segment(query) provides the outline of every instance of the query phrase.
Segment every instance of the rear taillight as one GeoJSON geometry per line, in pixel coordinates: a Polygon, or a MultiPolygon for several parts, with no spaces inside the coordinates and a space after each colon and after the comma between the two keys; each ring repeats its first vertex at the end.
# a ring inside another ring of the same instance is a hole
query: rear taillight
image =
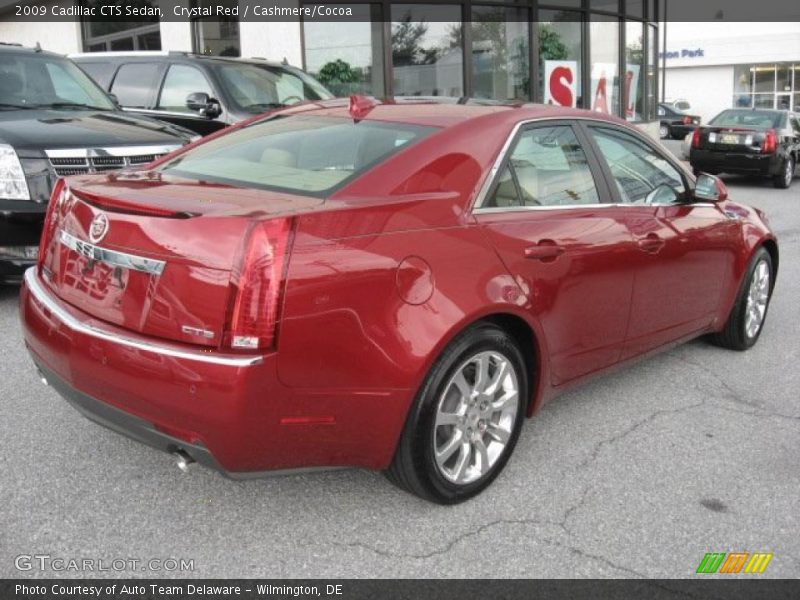
{"type": "Polygon", "coordinates": [[[59,221],[59,211],[68,190],[64,179],[58,179],[53,188],[44,223],[39,247],[38,260],[39,269],[44,264],[46,253],[59,221]]]}
{"type": "Polygon", "coordinates": [[[761,150],[762,153],[774,153],[777,148],[777,138],[776,134],[774,130],[768,130],[765,135],[761,150]]]}
{"type": "Polygon", "coordinates": [[[699,148],[700,146],[701,134],[700,128],[698,128],[693,131],[691,145],[694,148],[699,148]]]}
{"type": "Polygon", "coordinates": [[[233,280],[234,292],[228,330],[223,343],[227,347],[242,350],[266,350],[274,347],[285,267],[287,262],[291,232],[291,219],[277,219],[256,223],[250,230],[238,269],[234,271],[233,280]]]}

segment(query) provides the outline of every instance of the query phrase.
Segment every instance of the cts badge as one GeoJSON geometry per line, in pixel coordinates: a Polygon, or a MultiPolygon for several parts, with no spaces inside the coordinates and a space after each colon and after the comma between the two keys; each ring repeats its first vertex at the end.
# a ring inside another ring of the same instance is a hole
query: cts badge
{"type": "Polygon", "coordinates": [[[109,226],[109,222],[107,216],[103,213],[98,213],[92,221],[89,230],[89,237],[91,242],[96,243],[102,240],[108,232],[109,226]]]}

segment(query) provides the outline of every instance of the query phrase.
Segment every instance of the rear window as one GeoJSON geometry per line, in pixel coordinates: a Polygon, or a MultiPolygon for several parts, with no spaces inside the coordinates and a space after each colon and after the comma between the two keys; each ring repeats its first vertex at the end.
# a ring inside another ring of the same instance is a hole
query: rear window
{"type": "Polygon", "coordinates": [[[355,122],[345,118],[297,115],[281,116],[258,122],[203,144],[162,165],[159,170],[164,173],[203,181],[316,195],[329,193],[388,157],[431,133],[435,128],[412,125],[366,121],[355,122]]]}
{"type": "Polygon", "coordinates": [[[783,113],[772,111],[746,110],[744,111],[730,110],[726,110],[721,113],[712,119],[709,124],[713,126],[726,127],[759,128],[780,128],[783,118],[783,113]]]}

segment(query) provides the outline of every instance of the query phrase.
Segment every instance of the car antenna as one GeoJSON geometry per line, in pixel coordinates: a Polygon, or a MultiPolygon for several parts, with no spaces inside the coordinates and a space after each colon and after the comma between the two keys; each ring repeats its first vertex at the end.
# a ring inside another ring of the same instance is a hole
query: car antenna
{"type": "Polygon", "coordinates": [[[42,52],[42,49],[40,43],[37,41],[34,48],[34,51],[38,53],[42,52]]]}
{"type": "Polygon", "coordinates": [[[289,64],[286,56],[285,55],[282,61],[283,66],[284,65],[288,65],[289,64]]]}

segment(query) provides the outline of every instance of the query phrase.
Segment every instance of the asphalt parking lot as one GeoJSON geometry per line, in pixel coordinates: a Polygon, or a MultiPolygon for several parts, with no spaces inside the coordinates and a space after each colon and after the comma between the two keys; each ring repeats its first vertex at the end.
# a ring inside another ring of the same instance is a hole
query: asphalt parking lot
{"type": "Polygon", "coordinates": [[[471,502],[447,508],[423,502],[392,487],[380,473],[352,470],[235,483],[199,466],[182,475],[170,457],[100,428],[82,417],[40,382],[22,346],[15,288],[0,287],[0,577],[86,575],[81,573],[15,569],[15,556],[40,554],[69,559],[193,559],[192,572],[109,571],[101,575],[232,577],[691,577],[706,552],[761,551],[775,554],[763,577],[800,577],[800,307],[800,179],[787,191],[756,180],[726,177],[733,198],[764,208],[780,238],[780,272],[767,323],[759,344],[746,354],[723,350],[698,340],[581,387],[552,402],[525,425],[519,445],[506,470],[486,493],[471,502]]]}

